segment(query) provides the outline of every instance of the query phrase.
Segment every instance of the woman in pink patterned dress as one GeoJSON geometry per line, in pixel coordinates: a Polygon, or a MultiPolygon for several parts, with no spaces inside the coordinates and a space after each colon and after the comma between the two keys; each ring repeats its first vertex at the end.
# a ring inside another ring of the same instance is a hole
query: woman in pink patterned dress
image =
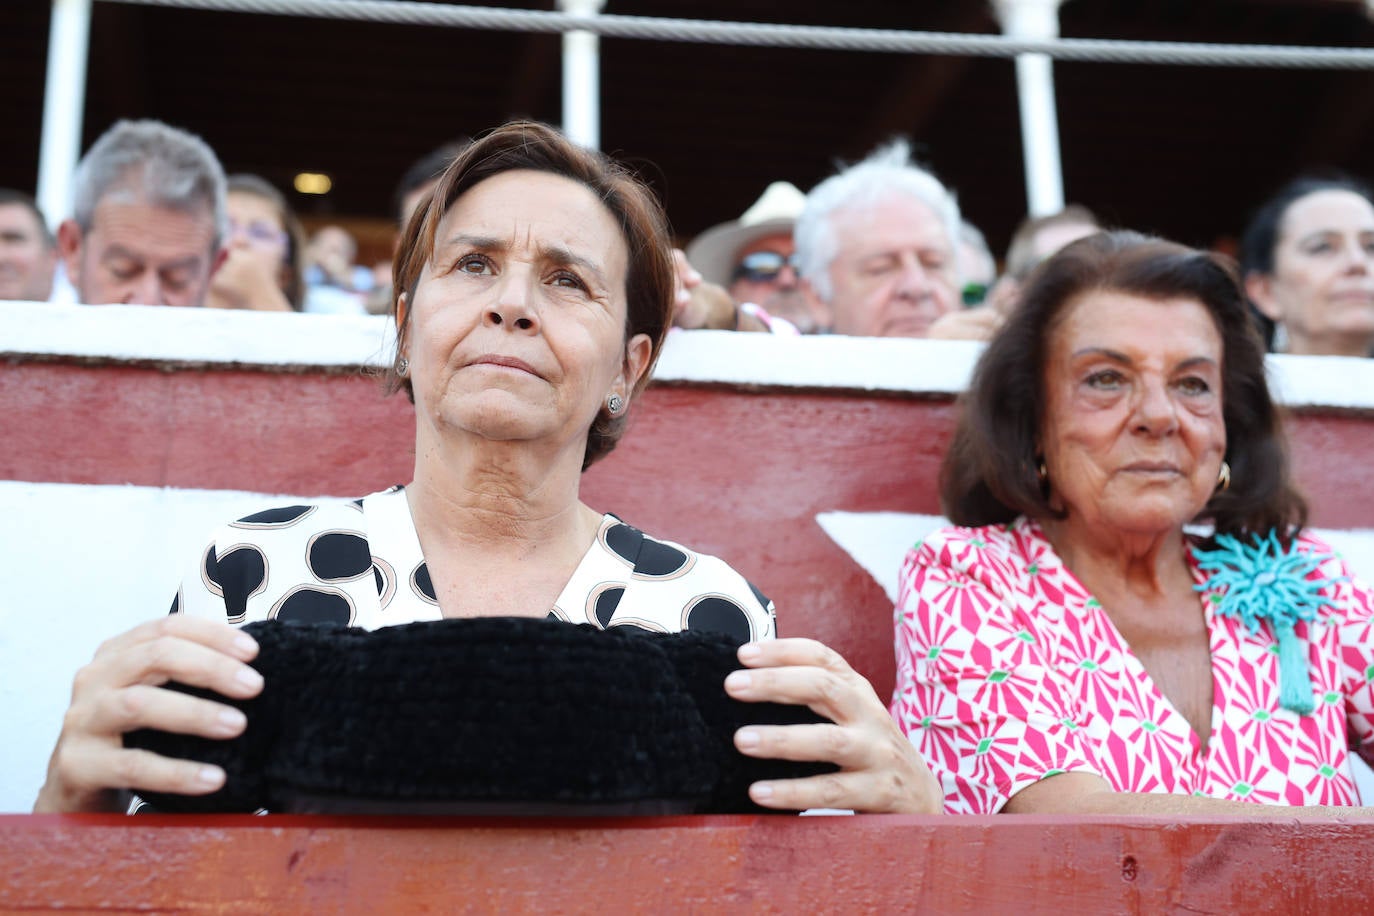
{"type": "Polygon", "coordinates": [[[1350,750],[1374,761],[1374,595],[1319,541],[1302,531],[1307,507],[1290,482],[1278,416],[1266,386],[1262,347],[1250,325],[1233,267],[1216,256],[1131,233],[1102,233],[1071,245],[1041,268],[1028,285],[1018,310],[985,352],[966,397],[964,415],[942,471],[942,501],[952,526],[911,549],[902,568],[896,617],[898,672],[891,712],[942,781],[948,813],[1261,813],[1254,803],[1346,811],[1360,802],[1350,770],[1350,750]],[[1192,521],[1211,524],[1211,537],[1184,531],[1192,521]]]}

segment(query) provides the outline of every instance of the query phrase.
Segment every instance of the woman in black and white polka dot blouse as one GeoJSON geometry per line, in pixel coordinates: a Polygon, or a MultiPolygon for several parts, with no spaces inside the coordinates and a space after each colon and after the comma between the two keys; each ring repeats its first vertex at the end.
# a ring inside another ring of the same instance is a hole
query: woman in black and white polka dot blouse
{"type": "Polygon", "coordinates": [[[628,407],[645,385],[674,313],[675,275],[665,218],[648,189],[599,154],[582,150],[541,124],[511,123],[474,143],[447,168],[430,200],[410,219],[394,270],[398,349],[389,381],[417,405],[414,481],[350,502],[282,507],[250,515],[222,528],[182,583],[171,615],[109,640],[77,677],[71,706],[34,811],[110,810],[119,788],[196,795],[218,790],[226,776],[219,768],[122,747],[123,733],[144,727],[216,738],[240,735],[247,723],[238,709],[161,688],[168,680],[204,687],[231,698],[252,697],[263,685],[250,665],[258,646],[232,625],[263,619],[337,621],[369,628],[447,617],[546,616],[604,627],[627,625],[668,632],[699,628],[727,631],[745,642],[725,690],[737,700],[803,704],[834,721],[833,725],[746,727],[736,734],[736,747],[747,756],[832,761],[841,771],[825,776],[754,783],[749,793],[758,804],[776,808],[844,807],[867,811],[936,812],[941,796],[927,768],[896,729],[883,703],[833,650],[807,639],[776,639],[772,603],[722,561],[649,536],[579,501],[580,472],[614,448],[628,407]]]}

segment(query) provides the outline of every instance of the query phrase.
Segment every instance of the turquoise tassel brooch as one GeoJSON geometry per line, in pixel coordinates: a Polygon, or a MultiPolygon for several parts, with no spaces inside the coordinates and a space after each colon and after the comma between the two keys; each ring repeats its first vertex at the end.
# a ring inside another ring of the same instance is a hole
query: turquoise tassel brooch
{"type": "Polygon", "coordinates": [[[1307,644],[1294,633],[1297,621],[1311,621],[1323,606],[1334,606],[1320,591],[1347,578],[1312,579],[1308,576],[1333,555],[1300,552],[1295,543],[1285,550],[1274,531],[1265,536],[1255,536],[1252,544],[1226,534],[1215,536],[1216,550],[1192,550],[1200,569],[1211,574],[1207,582],[1193,587],[1198,591],[1214,590],[1212,598],[1217,613],[1241,620],[1253,635],[1263,619],[1268,621],[1278,642],[1281,706],[1305,716],[1315,709],[1307,656],[1307,644]]]}

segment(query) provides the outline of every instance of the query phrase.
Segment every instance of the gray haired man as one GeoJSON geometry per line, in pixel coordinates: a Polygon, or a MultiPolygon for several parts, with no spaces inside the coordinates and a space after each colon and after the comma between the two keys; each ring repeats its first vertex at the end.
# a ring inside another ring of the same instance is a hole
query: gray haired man
{"type": "Polygon", "coordinates": [[[800,274],[825,308],[831,333],[860,336],[925,337],[932,323],[959,305],[959,280],[956,256],[961,220],[955,197],[930,173],[910,163],[907,143],[898,140],[816,186],[810,193],[794,230],[800,274]]]}
{"type": "Polygon", "coordinates": [[[68,277],[83,304],[203,305],[211,275],[224,257],[220,242],[226,235],[225,174],[213,151],[198,137],[157,121],[119,121],[97,140],[79,164],[74,178],[73,215],[58,227],[58,246],[68,277]]]}

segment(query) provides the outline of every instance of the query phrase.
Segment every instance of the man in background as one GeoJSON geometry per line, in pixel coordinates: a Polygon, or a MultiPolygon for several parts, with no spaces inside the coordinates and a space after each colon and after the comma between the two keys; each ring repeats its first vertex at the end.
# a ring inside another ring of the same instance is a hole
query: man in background
{"type": "Polygon", "coordinates": [[[73,214],[58,227],[58,249],[79,303],[203,306],[211,275],[225,255],[220,244],[226,233],[225,174],[215,154],[199,137],[154,120],[120,121],[103,134],[83,157],[74,176],[73,214]]]}
{"type": "Polygon", "coordinates": [[[819,301],[829,330],[836,334],[882,337],[925,337],[934,321],[958,307],[960,283],[956,259],[960,222],[959,209],[952,194],[931,173],[911,163],[907,143],[898,140],[826,180],[811,191],[794,230],[802,279],[819,301]]]}
{"type": "Polygon", "coordinates": [[[1018,226],[1008,250],[1004,273],[989,289],[982,305],[954,312],[937,321],[928,336],[946,339],[987,340],[995,334],[1017,303],[1024,284],[1036,267],[1070,243],[1099,231],[1099,224],[1090,210],[1072,203],[1057,213],[1042,217],[1028,217],[1018,226]]]}
{"type": "Polygon", "coordinates": [[[0,300],[47,301],[51,293],[56,262],[56,243],[36,202],[26,194],[14,190],[0,189],[0,300]]]}
{"type": "Polygon", "coordinates": [[[988,302],[1003,315],[1009,312],[1020,292],[1021,287],[1035,268],[1070,243],[1100,231],[1100,224],[1091,210],[1079,204],[1069,204],[1059,212],[1041,217],[1025,217],[1013,235],[1006,257],[1003,275],[989,293],[988,302]]]}
{"type": "Polygon", "coordinates": [[[789,182],[772,182],[760,197],[740,218],[713,226],[696,237],[686,251],[686,259],[705,281],[725,288],[738,306],[748,313],[755,306],[769,317],[785,319],[804,334],[820,330],[822,316],[818,304],[807,294],[795,266],[793,227],[806,202],[806,196],[789,182]]]}

